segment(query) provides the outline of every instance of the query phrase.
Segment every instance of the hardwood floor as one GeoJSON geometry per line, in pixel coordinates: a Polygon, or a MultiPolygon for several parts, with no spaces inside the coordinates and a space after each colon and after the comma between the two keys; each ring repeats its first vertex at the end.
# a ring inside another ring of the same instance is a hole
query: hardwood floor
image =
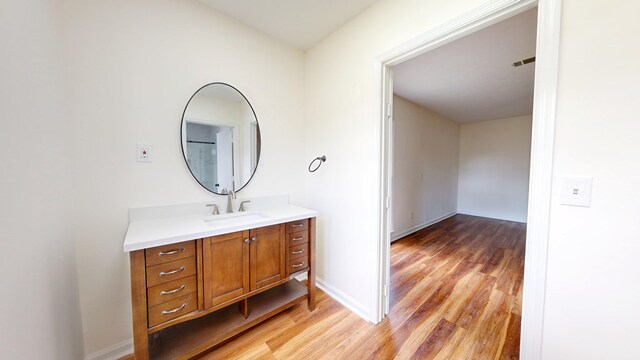
{"type": "Polygon", "coordinates": [[[310,312],[301,304],[234,338],[199,358],[204,360],[223,359],[480,359],[518,359],[526,224],[462,215],[457,215],[392,243],[391,249],[391,314],[378,325],[369,324],[320,291],[316,311],[310,312]]]}

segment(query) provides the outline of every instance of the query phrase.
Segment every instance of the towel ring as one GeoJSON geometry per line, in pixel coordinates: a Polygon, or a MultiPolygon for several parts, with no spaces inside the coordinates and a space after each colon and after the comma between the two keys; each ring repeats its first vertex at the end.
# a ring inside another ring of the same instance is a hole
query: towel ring
{"type": "Polygon", "coordinates": [[[326,156],[323,155],[323,156],[315,158],[316,159],[312,160],[310,164],[309,163],[308,171],[310,172],[314,172],[319,169],[322,164],[322,163],[326,161],[326,156]],[[312,169],[313,164],[317,161],[319,161],[319,163],[312,169]]]}

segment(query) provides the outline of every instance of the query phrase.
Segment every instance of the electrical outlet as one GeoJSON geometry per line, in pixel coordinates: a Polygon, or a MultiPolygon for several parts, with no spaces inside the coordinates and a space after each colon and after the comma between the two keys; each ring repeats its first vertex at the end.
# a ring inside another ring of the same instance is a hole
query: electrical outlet
{"type": "Polygon", "coordinates": [[[413,220],[414,220],[414,212],[412,211],[410,215],[410,219],[413,220]]]}
{"type": "Polygon", "coordinates": [[[150,144],[146,144],[138,143],[137,145],[137,149],[136,158],[137,162],[152,162],[152,145],[150,144]]]}

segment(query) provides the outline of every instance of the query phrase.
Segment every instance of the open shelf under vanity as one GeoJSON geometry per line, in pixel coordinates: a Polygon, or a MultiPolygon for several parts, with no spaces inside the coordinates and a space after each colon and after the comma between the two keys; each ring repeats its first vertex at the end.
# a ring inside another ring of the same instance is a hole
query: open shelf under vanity
{"type": "Polygon", "coordinates": [[[193,356],[204,352],[247,329],[307,299],[308,293],[307,287],[295,279],[254,296],[248,299],[248,315],[246,319],[239,310],[237,304],[230,305],[205,316],[164,329],[149,335],[149,346],[150,358],[155,360],[174,359],[188,359],[193,356]]]}

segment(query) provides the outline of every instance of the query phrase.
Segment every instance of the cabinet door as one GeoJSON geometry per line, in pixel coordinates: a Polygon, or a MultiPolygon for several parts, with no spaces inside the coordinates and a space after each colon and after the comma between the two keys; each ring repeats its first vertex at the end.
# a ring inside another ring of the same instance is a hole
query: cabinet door
{"type": "Polygon", "coordinates": [[[285,275],[285,258],[286,254],[285,250],[285,226],[283,224],[251,230],[250,265],[251,271],[250,282],[252,291],[284,279],[285,275]]]}
{"type": "Polygon", "coordinates": [[[211,237],[203,239],[203,264],[204,286],[204,295],[205,309],[240,296],[249,291],[249,231],[243,231],[234,233],[211,237]]]}

